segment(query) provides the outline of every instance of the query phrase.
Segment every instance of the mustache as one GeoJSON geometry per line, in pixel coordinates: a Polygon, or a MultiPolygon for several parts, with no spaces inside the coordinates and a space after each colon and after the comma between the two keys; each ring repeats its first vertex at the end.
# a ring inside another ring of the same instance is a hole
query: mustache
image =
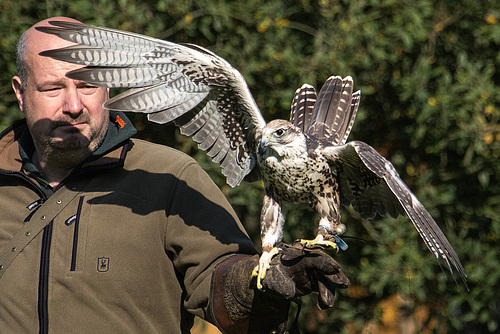
{"type": "Polygon", "coordinates": [[[88,114],[84,113],[82,113],[76,118],[66,117],[62,117],[57,119],[52,122],[50,126],[51,130],[53,130],[61,126],[68,126],[83,123],[88,123],[90,122],[90,118],[88,114]]]}

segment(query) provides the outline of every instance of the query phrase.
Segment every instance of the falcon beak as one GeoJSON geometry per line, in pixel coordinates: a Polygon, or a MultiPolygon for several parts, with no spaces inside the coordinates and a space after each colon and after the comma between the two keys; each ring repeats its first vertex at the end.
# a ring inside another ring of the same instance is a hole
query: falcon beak
{"type": "Polygon", "coordinates": [[[261,139],[260,144],[262,146],[268,146],[270,142],[270,136],[267,134],[263,134],[261,139]]]}
{"type": "Polygon", "coordinates": [[[269,146],[270,144],[270,136],[267,134],[263,134],[259,143],[259,150],[261,153],[265,151],[268,145],[269,146]]]}
{"type": "Polygon", "coordinates": [[[260,142],[260,147],[263,148],[264,148],[270,145],[270,136],[267,134],[263,134],[261,139],[260,142]]]}

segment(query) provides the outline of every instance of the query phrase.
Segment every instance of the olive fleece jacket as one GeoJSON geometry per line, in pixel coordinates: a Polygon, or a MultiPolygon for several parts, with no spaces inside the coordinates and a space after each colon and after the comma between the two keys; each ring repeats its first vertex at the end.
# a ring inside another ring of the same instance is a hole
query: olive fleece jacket
{"type": "Polygon", "coordinates": [[[18,122],[0,135],[0,251],[4,251],[10,240],[21,230],[42,219],[47,224],[24,249],[11,249],[17,254],[0,279],[0,333],[188,333],[195,315],[206,319],[213,268],[230,254],[256,254],[254,247],[228,202],[215,184],[193,159],[171,148],[129,138],[136,131],[122,113],[110,113],[111,120],[106,138],[101,147],[55,189],[50,188],[30,161],[34,148],[24,121],[18,122]]]}

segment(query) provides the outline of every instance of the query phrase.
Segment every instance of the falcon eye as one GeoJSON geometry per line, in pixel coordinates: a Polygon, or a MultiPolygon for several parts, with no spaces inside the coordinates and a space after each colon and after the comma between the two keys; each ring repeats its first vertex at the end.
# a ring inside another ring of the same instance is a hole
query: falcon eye
{"type": "Polygon", "coordinates": [[[275,134],[276,136],[280,137],[284,135],[285,131],[285,130],[281,128],[277,130],[276,129],[275,134]]]}

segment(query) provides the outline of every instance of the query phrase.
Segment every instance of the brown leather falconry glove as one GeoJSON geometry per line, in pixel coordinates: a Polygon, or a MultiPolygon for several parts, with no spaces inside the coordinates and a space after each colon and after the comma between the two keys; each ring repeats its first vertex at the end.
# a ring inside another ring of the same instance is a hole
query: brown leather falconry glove
{"type": "Polygon", "coordinates": [[[274,257],[263,281],[263,290],[258,290],[255,286],[256,278],[251,276],[251,272],[258,263],[259,256],[237,255],[233,256],[221,262],[216,268],[213,275],[210,308],[211,320],[225,333],[283,333],[286,329],[290,300],[314,292],[318,292],[318,306],[322,309],[334,306],[335,288],[347,288],[349,281],[340,269],[340,265],[331,257],[322,251],[305,249],[300,245],[293,246],[282,244],[278,255],[274,257]]]}

